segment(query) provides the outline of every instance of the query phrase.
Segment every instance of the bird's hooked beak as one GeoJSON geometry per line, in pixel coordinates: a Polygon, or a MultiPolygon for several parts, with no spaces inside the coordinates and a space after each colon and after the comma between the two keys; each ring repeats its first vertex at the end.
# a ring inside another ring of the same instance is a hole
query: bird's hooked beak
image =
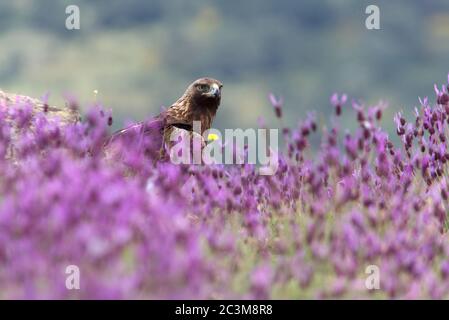
{"type": "Polygon", "coordinates": [[[216,98],[220,98],[221,96],[221,90],[218,84],[215,83],[211,85],[211,89],[210,90],[209,95],[214,97],[216,98]]]}

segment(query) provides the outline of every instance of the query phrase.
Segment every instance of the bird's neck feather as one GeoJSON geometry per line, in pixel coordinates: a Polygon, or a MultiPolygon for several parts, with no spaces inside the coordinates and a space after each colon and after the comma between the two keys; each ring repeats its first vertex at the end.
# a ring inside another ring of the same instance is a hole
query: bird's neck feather
{"type": "Polygon", "coordinates": [[[218,106],[216,102],[212,101],[205,101],[200,105],[188,96],[182,96],[171,108],[172,112],[184,120],[190,123],[194,121],[201,121],[201,133],[209,129],[215,116],[218,106]]]}

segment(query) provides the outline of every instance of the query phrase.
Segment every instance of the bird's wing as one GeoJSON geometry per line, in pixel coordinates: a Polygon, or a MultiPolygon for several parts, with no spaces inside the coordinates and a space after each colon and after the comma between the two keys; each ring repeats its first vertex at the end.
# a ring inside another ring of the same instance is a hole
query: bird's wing
{"type": "Polygon", "coordinates": [[[193,124],[186,119],[174,108],[170,108],[160,115],[164,118],[165,126],[166,128],[172,126],[170,127],[175,127],[189,131],[191,131],[193,126],[193,124]]]}
{"type": "Polygon", "coordinates": [[[107,158],[116,160],[120,159],[122,161],[127,158],[127,155],[132,155],[134,151],[142,151],[150,157],[153,158],[157,158],[163,146],[164,121],[159,116],[148,121],[140,122],[115,132],[105,141],[103,149],[107,158]]]}
{"type": "Polygon", "coordinates": [[[174,112],[169,112],[172,110],[166,110],[157,116],[153,118],[148,121],[140,122],[132,125],[128,127],[117,131],[112,134],[108,139],[105,144],[106,145],[130,133],[135,134],[137,133],[145,135],[149,134],[154,135],[158,133],[162,135],[165,128],[170,127],[175,127],[186,130],[191,131],[192,129],[192,123],[190,123],[174,112]]]}
{"type": "Polygon", "coordinates": [[[105,146],[106,146],[121,139],[123,139],[129,136],[141,136],[150,134],[156,136],[161,136],[163,131],[164,125],[165,127],[164,120],[160,117],[156,117],[148,121],[145,121],[137,123],[115,132],[105,141],[105,146]]]}
{"type": "Polygon", "coordinates": [[[136,148],[145,150],[146,154],[152,154],[163,153],[164,146],[167,142],[170,148],[170,136],[173,130],[180,130],[188,132],[192,131],[192,125],[177,112],[173,109],[168,109],[157,116],[147,121],[137,123],[115,132],[105,141],[104,146],[105,151],[114,154],[118,151],[118,154],[122,153],[123,148],[116,149],[117,145],[127,146],[126,149],[136,148]]]}

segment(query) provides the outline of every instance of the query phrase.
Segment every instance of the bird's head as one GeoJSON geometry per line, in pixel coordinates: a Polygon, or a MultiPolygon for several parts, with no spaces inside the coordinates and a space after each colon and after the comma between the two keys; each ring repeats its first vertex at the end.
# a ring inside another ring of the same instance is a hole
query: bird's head
{"type": "Polygon", "coordinates": [[[192,99],[196,102],[197,105],[213,105],[217,107],[220,103],[221,99],[221,92],[223,85],[220,81],[210,78],[200,78],[192,83],[187,90],[192,99]]]}

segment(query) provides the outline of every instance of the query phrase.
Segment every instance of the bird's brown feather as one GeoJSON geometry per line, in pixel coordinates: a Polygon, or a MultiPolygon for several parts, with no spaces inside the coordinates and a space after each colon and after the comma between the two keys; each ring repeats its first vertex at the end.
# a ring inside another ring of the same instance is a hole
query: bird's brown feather
{"type": "Polygon", "coordinates": [[[105,143],[105,148],[109,149],[115,142],[120,140],[131,134],[141,138],[146,138],[150,137],[154,143],[153,147],[159,150],[159,154],[163,154],[166,146],[170,147],[171,142],[170,138],[174,128],[191,132],[193,129],[193,121],[201,121],[201,135],[206,130],[210,128],[221,100],[221,93],[217,96],[212,97],[206,96],[197,90],[197,84],[218,85],[221,89],[222,85],[218,80],[207,78],[201,78],[192,83],[181,97],[169,108],[148,121],[138,123],[129,127],[120,130],[111,135],[105,143]]]}

